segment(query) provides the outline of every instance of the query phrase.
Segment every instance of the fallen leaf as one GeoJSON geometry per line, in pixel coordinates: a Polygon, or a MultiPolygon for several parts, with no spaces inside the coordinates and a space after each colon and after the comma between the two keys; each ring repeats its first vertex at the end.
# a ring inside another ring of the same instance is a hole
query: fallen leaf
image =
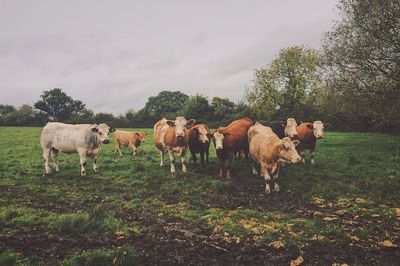
{"type": "Polygon", "coordinates": [[[303,263],[304,261],[303,257],[301,255],[299,256],[294,260],[291,260],[290,266],[297,266],[303,263]]]}
{"type": "Polygon", "coordinates": [[[317,211],[314,211],[314,216],[322,216],[322,213],[317,211]]]}
{"type": "Polygon", "coordinates": [[[347,213],[348,213],[348,211],[343,209],[344,210],[340,210],[336,211],[336,214],[341,215],[341,216],[347,213]]]}
{"type": "Polygon", "coordinates": [[[351,236],[351,240],[357,241],[361,240],[356,236],[351,236]]]}
{"type": "Polygon", "coordinates": [[[371,217],[376,218],[381,216],[378,214],[372,214],[371,217]]]}
{"type": "Polygon", "coordinates": [[[361,204],[366,203],[366,200],[362,198],[358,197],[358,199],[357,197],[355,201],[357,202],[355,203],[361,204]]]}
{"type": "Polygon", "coordinates": [[[397,246],[390,241],[391,240],[386,240],[382,242],[379,243],[383,246],[386,247],[395,247],[397,246]]]}
{"type": "Polygon", "coordinates": [[[400,208],[395,208],[395,212],[397,217],[400,217],[400,208]]]}
{"type": "Polygon", "coordinates": [[[275,249],[279,249],[284,247],[285,246],[283,242],[279,241],[275,241],[269,244],[269,246],[271,246],[275,248],[275,249]]]}
{"type": "Polygon", "coordinates": [[[323,220],[326,221],[332,221],[337,220],[337,217],[332,216],[330,217],[324,217],[323,220]]]}

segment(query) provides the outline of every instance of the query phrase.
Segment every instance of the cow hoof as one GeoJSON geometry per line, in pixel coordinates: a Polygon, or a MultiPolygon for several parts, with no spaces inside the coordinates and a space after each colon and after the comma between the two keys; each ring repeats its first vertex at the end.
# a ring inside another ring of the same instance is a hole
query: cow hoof
{"type": "Polygon", "coordinates": [[[100,171],[97,169],[93,169],[94,172],[97,173],[100,171]]]}
{"type": "Polygon", "coordinates": [[[313,164],[314,166],[315,162],[314,160],[313,160],[311,160],[311,164],[313,164]]]}
{"type": "Polygon", "coordinates": [[[279,185],[275,185],[274,191],[279,192],[280,190],[280,186],[279,185]]]}
{"type": "Polygon", "coordinates": [[[302,164],[305,164],[305,160],[304,157],[301,161],[302,164]]]}
{"type": "Polygon", "coordinates": [[[267,194],[267,195],[271,193],[271,190],[268,184],[265,189],[265,194],[267,194]]]}
{"type": "Polygon", "coordinates": [[[86,171],[82,171],[81,174],[81,176],[86,176],[86,171]]]}

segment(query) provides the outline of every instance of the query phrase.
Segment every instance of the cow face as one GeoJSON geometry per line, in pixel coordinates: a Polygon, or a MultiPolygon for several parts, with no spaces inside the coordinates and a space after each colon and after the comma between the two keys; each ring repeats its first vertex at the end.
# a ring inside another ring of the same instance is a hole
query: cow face
{"type": "Polygon", "coordinates": [[[145,142],[145,140],[148,135],[148,133],[142,132],[135,132],[135,133],[141,142],[145,142]]]}
{"type": "Polygon", "coordinates": [[[98,139],[100,143],[107,144],[111,143],[110,142],[109,137],[109,133],[115,131],[115,128],[114,130],[106,124],[102,123],[104,124],[96,125],[96,126],[92,128],[92,131],[97,134],[97,139],[98,139]]]}
{"type": "Polygon", "coordinates": [[[204,144],[209,142],[209,135],[205,127],[204,126],[201,126],[194,128],[194,130],[196,134],[196,138],[197,138],[199,142],[204,144]]]}
{"type": "Polygon", "coordinates": [[[295,148],[300,142],[299,140],[295,140],[293,141],[289,139],[291,138],[286,137],[281,140],[281,143],[279,149],[279,156],[281,160],[286,162],[293,163],[298,163],[302,160],[295,148]]]}
{"type": "Polygon", "coordinates": [[[324,124],[320,121],[317,121],[313,122],[312,129],[313,127],[313,133],[316,138],[319,139],[324,137],[324,124]]]}
{"type": "Polygon", "coordinates": [[[188,129],[192,127],[195,123],[195,121],[194,119],[186,120],[184,117],[180,116],[176,118],[175,121],[167,120],[167,124],[172,127],[175,127],[175,135],[179,141],[181,141],[185,139],[186,133],[186,129],[188,129]]]}
{"type": "Polygon", "coordinates": [[[224,138],[230,135],[230,133],[228,132],[222,133],[217,130],[218,131],[215,131],[213,135],[213,139],[216,150],[220,150],[223,149],[223,144],[224,138]]]}
{"type": "Polygon", "coordinates": [[[298,125],[297,124],[295,119],[293,118],[288,118],[286,122],[285,129],[284,128],[285,135],[292,139],[296,138],[298,136],[297,129],[296,129],[298,125]]]}

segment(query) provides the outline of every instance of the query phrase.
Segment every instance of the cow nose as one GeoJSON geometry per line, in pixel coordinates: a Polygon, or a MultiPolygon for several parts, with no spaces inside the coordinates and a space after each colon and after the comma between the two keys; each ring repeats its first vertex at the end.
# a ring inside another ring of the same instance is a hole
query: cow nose
{"type": "Polygon", "coordinates": [[[110,142],[110,140],[106,139],[104,141],[103,139],[103,144],[109,144],[110,142]]]}
{"type": "Polygon", "coordinates": [[[301,162],[302,158],[300,157],[299,156],[296,160],[296,164],[297,163],[301,162]]]}
{"type": "Polygon", "coordinates": [[[184,136],[182,135],[178,135],[177,138],[180,142],[181,141],[184,139],[184,136]]]}
{"type": "Polygon", "coordinates": [[[222,145],[218,145],[217,144],[216,149],[218,149],[218,150],[223,148],[222,145]]]}

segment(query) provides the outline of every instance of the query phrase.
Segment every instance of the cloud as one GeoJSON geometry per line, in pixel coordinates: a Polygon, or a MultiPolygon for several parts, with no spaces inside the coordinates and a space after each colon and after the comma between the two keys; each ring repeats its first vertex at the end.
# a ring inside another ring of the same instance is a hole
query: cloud
{"type": "Polygon", "coordinates": [[[315,48],[319,47],[322,32],[329,30],[336,15],[333,8],[337,1],[309,1],[305,2],[291,1],[254,1],[251,5],[239,1],[188,3],[184,1],[139,3],[128,1],[109,2],[105,1],[73,1],[63,2],[43,0],[35,3],[28,1],[8,1],[1,4],[0,15],[0,104],[20,105],[26,103],[32,104],[38,100],[42,91],[57,87],[61,88],[75,99],[81,100],[96,112],[109,112],[120,114],[131,108],[137,110],[143,107],[148,97],[152,96],[163,90],[180,90],[189,95],[201,94],[209,97],[216,96],[227,97],[235,101],[243,99],[244,89],[251,82],[254,69],[266,64],[277,55],[280,49],[294,44],[304,44],[315,48]]]}

